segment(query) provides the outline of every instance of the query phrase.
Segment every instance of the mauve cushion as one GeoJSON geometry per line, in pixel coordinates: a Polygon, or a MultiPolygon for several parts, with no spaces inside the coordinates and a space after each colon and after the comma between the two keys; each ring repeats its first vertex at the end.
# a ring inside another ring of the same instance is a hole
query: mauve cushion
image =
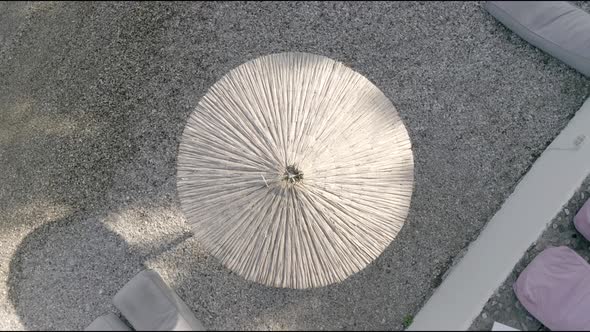
{"type": "Polygon", "coordinates": [[[574,224],[577,230],[588,240],[590,240],[590,199],[585,202],[585,203],[582,207],[578,212],[574,218],[574,224]]]}
{"type": "Polygon", "coordinates": [[[590,265],[574,251],[566,246],[547,248],[537,256],[524,270],[519,276],[513,287],[518,299],[527,310],[542,323],[551,330],[590,330],[590,265]]]}
{"type": "Polygon", "coordinates": [[[119,317],[112,313],[110,313],[96,318],[90,325],[86,327],[84,331],[132,331],[119,317]]]}

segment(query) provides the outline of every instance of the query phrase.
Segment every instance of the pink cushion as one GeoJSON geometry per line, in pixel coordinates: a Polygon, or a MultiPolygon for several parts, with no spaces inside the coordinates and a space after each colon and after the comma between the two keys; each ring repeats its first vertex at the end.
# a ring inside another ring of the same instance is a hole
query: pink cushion
{"type": "Polygon", "coordinates": [[[542,323],[551,330],[590,330],[590,266],[586,261],[570,248],[562,246],[547,249],[540,253],[524,270],[519,276],[513,287],[518,299],[527,310],[542,323]]]}
{"type": "Polygon", "coordinates": [[[577,230],[588,240],[590,240],[590,199],[586,201],[586,202],[578,212],[574,218],[574,224],[577,230]]]}

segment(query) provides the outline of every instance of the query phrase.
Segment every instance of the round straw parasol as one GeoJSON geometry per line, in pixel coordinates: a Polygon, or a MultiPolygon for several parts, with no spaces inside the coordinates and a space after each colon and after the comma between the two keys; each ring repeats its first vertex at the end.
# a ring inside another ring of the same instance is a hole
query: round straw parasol
{"type": "Polygon", "coordinates": [[[281,53],[261,57],[243,64],[232,70],[210,88],[189,118],[180,143],[178,158],[177,183],[182,209],[198,240],[228,268],[249,280],[276,287],[303,288],[322,286],[341,281],[363,268],[381,254],[399,232],[407,215],[413,188],[413,158],[408,134],[393,105],[379,89],[363,76],[340,63],[325,57],[306,53],[281,53]]]}

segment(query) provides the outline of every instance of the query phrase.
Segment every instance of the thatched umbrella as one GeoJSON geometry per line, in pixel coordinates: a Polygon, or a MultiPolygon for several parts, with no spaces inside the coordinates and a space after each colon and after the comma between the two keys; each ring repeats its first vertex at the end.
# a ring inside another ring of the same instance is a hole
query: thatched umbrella
{"type": "Polygon", "coordinates": [[[188,120],[180,145],[178,159],[178,191],[183,210],[196,236],[211,253],[230,269],[249,280],[277,287],[304,288],[321,286],[340,281],[363,268],[381,254],[398,233],[407,215],[413,187],[413,158],[408,134],[393,105],[381,91],[363,76],[340,63],[325,57],[304,53],[280,53],[261,57],[241,65],[231,71],[210,88],[188,120]]]}

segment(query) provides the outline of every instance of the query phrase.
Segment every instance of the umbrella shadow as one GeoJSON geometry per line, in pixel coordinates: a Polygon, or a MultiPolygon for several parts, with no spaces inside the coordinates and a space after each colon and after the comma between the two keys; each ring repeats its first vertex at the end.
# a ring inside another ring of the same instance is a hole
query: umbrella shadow
{"type": "Polygon", "coordinates": [[[274,288],[246,280],[225,267],[211,255],[203,254],[197,239],[192,237],[158,258],[162,265],[155,263],[158,270],[172,271],[165,261],[172,261],[167,256],[182,255],[183,260],[175,260],[175,271],[170,283],[172,287],[206,326],[221,330],[353,330],[369,326],[375,329],[383,330],[404,327],[392,325],[393,312],[405,312],[408,308],[400,308],[400,301],[391,301],[384,303],[380,298],[390,298],[398,294],[410,297],[408,285],[412,272],[403,270],[393,262],[400,254],[400,244],[394,242],[375,262],[341,282],[322,287],[305,289],[274,288]]]}
{"type": "Polygon", "coordinates": [[[184,241],[187,237],[180,237],[172,240],[164,239],[150,248],[158,248],[146,254],[145,248],[130,245],[119,235],[110,229],[97,217],[86,218],[79,213],[40,226],[27,235],[19,245],[10,263],[7,283],[8,287],[8,297],[26,329],[37,330],[43,329],[56,330],[82,329],[98,316],[108,312],[116,312],[111,300],[118,290],[137,273],[146,268],[144,262],[166,251],[184,241]]]}

